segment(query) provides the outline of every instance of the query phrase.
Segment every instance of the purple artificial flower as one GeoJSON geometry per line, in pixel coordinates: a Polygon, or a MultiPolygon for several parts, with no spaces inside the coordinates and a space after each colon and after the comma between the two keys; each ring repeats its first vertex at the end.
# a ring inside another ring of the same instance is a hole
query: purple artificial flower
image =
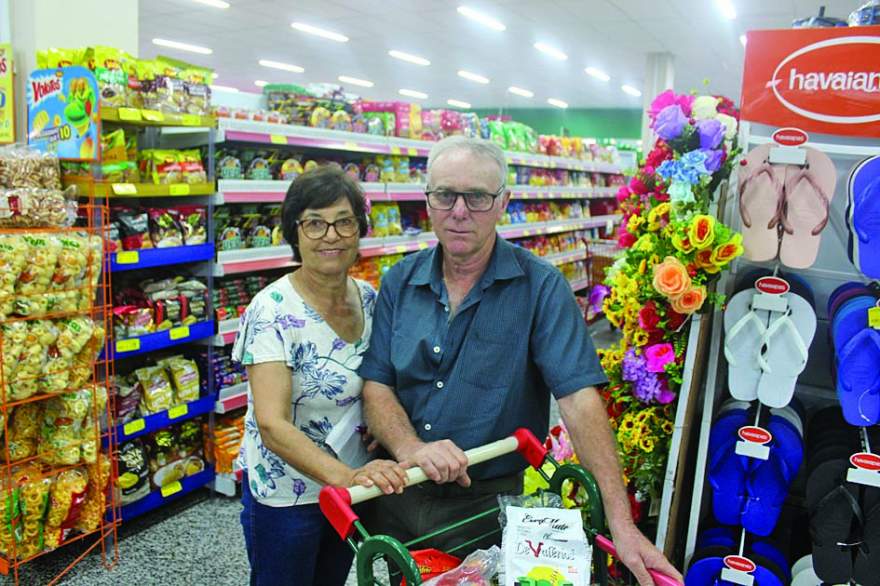
{"type": "Polygon", "coordinates": [[[697,122],[696,127],[700,140],[700,149],[714,149],[718,147],[724,139],[725,133],[725,127],[721,122],[715,119],[705,119],[697,122]]]}
{"type": "Polygon", "coordinates": [[[589,296],[590,309],[595,313],[599,313],[602,311],[604,300],[610,293],[610,289],[607,285],[598,284],[593,287],[589,296]]]}
{"type": "Polygon", "coordinates": [[[724,152],[721,150],[700,149],[706,155],[706,159],[704,163],[706,170],[710,173],[714,173],[720,169],[724,156],[724,152]]]}
{"type": "Polygon", "coordinates": [[[658,136],[667,142],[679,138],[688,122],[687,118],[679,105],[675,104],[666,107],[658,113],[657,117],[654,121],[653,128],[658,136]]]}
{"type": "Polygon", "coordinates": [[[674,400],[675,396],[669,389],[667,381],[656,374],[648,371],[646,359],[642,356],[637,356],[631,348],[624,356],[622,364],[622,379],[633,384],[633,395],[641,402],[646,404],[655,403],[666,404],[674,400]]]}

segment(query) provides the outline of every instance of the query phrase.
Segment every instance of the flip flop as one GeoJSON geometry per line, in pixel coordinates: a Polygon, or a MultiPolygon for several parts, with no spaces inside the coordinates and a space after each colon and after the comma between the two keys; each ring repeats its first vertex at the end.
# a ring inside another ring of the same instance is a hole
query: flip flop
{"type": "Polygon", "coordinates": [[[796,427],[783,417],[772,415],[766,427],[773,437],[771,451],[776,450],[786,465],[788,484],[794,481],[803,463],[804,457],[804,443],[796,427]]]}
{"type": "Polygon", "coordinates": [[[848,200],[847,219],[850,230],[850,257],[857,269],[867,276],[875,279],[880,278],[880,156],[876,156],[860,162],[851,172],[848,184],[848,200]]]}
{"type": "Polygon", "coordinates": [[[731,527],[715,527],[701,531],[698,537],[696,545],[696,549],[704,549],[710,547],[721,546],[733,549],[737,544],[737,540],[731,527]]]}
{"type": "Polygon", "coordinates": [[[715,519],[720,523],[726,525],[739,525],[747,495],[746,482],[749,472],[749,465],[748,458],[735,454],[735,443],[731,443],[727,449],[721,450],[718,455],[712,454],[717,463],[709,469],[708,477],[712,492],[712,508],[715,519]]]}
{"type": "Polygon", "coordinates": [[[724,326],[725,330],[724,353],[728,363],[728,386],[732,397],[738,400],[751,401],[758,397],[758,385],[761,375],[758,358],[763,338],[766,332],[770,317],[770,311],[752,309],[751,302],[757,291],[750,287],[734,295],[729,301],[724,313],[724,326]]]}
{"type": "Polygon", "coordinates": [[[744,257],[752,261],[761,262],[776,258],[779,251],[779,233],[778,228],[781,222],[784,197],[783,188],[785,169],[771,165],[769,161],[769,152],[772,147],[768,144],[756,147],[741,160],[741,172],[743,176],[739,183],[739,208],[743,226],[742,230],[743,236],[744,257]]]}
{"type": "Polygon", "coordinates": [[[863,516],[858,501],[858,487],[845,481],[849,463],[847,457],[824,462],[813,470],[807,481],[806,502],[810,517],[810,530],[812,542],[813,567],[821,580],[833,584],[850,582],[853,570],[851,549],[837,545],[849,543],[854,533],[853,523],[864,526],[863,516]]]}
{"type": "Polygon", "coordinates": [[[778,547],[769,541],[758,541],[751,544],[750,549],[756,555],[767,559],[777,566],[782,573],[785,583],[790,583],[792,576],[792,571],[785,556],[778,547]]]}
{"type": "Polygon", "coordinates": [[[780,261],[788,267],[800,269],[812,266],[816,259],[821,241],[821,234],[828,222],[829,218],[831,201],[834,196],[837,177],[837,171],[833,162],[825,153],[810,147],[804,147],[807,155],[806,167],[790,166],[786,168],[784,204],[785,211],[781,220],[783,232],[779,253],[780,261]]]}
{"type": "Polygon", "coordinates": [[[721,572],[724,567],[723,560],[725,556],[736,553],[733,547],[717,546],[713,546],[696,551],[692,557],[689,567],[685,575],[684,586],[712,586],[723,584],[720,579],[721,572]]]}
{"type": "Polygon", "coordinates": [[[814,569],[811,564],[810,566],[797,573],[795,573],[792,579],[791,586],[822,586],[823,582],[816,574],[814,569]]]}
{"type": "Polygon", "coordinates": [[[806,299],[789,291],[787,295],[789,306],[787,314],[779,315],[774,312],[769,325],[763,337],[763,348],[758,359],[762,372],[759,378],[757,390],[758,399],[765,405],[775,408],[785,407],[792,399],[798,377],[805,368],[809,357],[809,348],[815,334],[817,324],[815,311],[806,299]]]}
{"type": "Polygon", "coordinates": [[[782,408],[772,408],[770,411],[772,415],[785,419],[789,423],[797,430],[799,436],[803,439],[804,435],[804,430],[803,421],[799,413],[790,405],[782,408]]]}
{"type": "Polygon", "coordinates": [[[726,457],[726,454],[739,439],[738,430],[754,420],[754,413],[745,409],[729,410],[717,416],[710,429],[709,448],[710,455],[708,465],[710,470],[718,463],[721,458],[726,457]]]}
{"type": "Polygon", "coordinates": [[[812,555],[806,555],[797,560],[793,565],[791,569],[793,576],[797,576],[801,572],[808,568],[812,568],[812,555]]]}
{"type": "Polygon", "coordinates": [[[838,353],[838,367],[837,392],[843,408],[844,418],[852,425],[863,426],[876,425],[880,419],[880,357],[880,331],[867,328],[855,335],[838,353]]]}
{"type": "Polygon", "coordinates": [[[766,536],[772,533],[775,528],[784,503],[788,495],[791,483],[797,475],[803,459],[803,443],[795,428],[787,421],[779,417],[771,416],[767,428],[772,436],[769,459],[765,461],[755,461],[753,469],[746,481],[748,495],[743,509],[742,526],[755,535],[766,536]]]}
{"type": "Polygon", "coordinates": [[[839,306],[838,299],[845,294],[847,295],[846,299],[850,299],[854,296],[863,295],[868,295],[872,294],[872,290],[867,287],[864,283],[853,281],[844,284],[838,287],[830,294],[827,305],[827,315],[832,316],[835,312],[835,308],[839,306]]]}
{"type": "Polygon", "coordinates": [[[880,489],[873,487],[865,487],[862,502],[862,508],[865,514],[865,522],[863,538],[865,543],[857,550],[854,564],[853,577],[856,583],[862,586],[875,586],[880,584],[880,489]]]}

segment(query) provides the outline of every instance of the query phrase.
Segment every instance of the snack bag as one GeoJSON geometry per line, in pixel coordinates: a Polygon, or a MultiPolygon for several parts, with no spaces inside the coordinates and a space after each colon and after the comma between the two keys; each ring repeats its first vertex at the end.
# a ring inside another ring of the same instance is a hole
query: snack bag
{"type": "Polygon", "coordinates": [[[10,461],[12,462],[32,456],[36,450],[36,443],[39,432],[39,423],[42,406],[38,403],[27,403],[16,407],[12,415],[9,430],[9,436],[7,441],[10,461]]]}
{"type": "Polygon", "coordinates": [[[191,66],[180,73],[184,81],[185,95],[184,112],[197,115],[209,115],[211,111],[211,105],[210,98],[211,94],[210,85],[212,82],[214,72],[209,69],[191,66]]]}
{"type": "Polygon", "coordinates": [[[200,152],[196,149],[180,151],[179,158],[183,181],[190,184],[204,183],[208,182],[207,173],[203,164],[200,152]]]}
{"type": "Polygon", "coordinates": [[[128,154],[126,146],[126,138],[124,130],[120,128],[112,131],[102,133],[101,138],[101,159],[103,163],[115,163],[128,161],[128,154]]]}
{"type": "Polygon", "coordinates": [[[41,432],[38,448],[40,459],[45,463],[51,465],[71,465],[79,462],[81,453],[82,423],[92,406],[92,391],[87,388],[71,393],[66,393],[47,401],[43,415],[41,432]]]}
{"type": "Polygon", "coordinates": [[[199,396],[200,384],[198,367],[195,361],[186,359],[181,356],[177,356],[166,359],[159,363],[166,368],[171,378],[175,393],[175,404],[179,404],[191,402],[197,400],[199,396]]]}
{"type": "Polygon", "coordinates": [[[502,539],[505,586],[514,586],[518,579],[527,578],[546,581],[553,586],[560,586],[567,582],[575,586],[589,586],[592,551],[583,528],[581,514],[578,509],[545,508],[526,508],[507,506],[505,510],[506,520],[502,539]]]}
{"type": "Polygon", "coordinates": [[[16,289],[17,298],[15,312],[23,316],[39,316],[46,314],[47,299],[43,296],[48,290],[55,270],[57,259],[61,248],[61,244],[57,237],[41,233],[35,233],[22,236],[27,246],[25,265],[19,277],[16,289]]]}
{"type": "Polygon", "coordinates": [[[128,77],[124,61],[124,53],[117,49],[110,47],[98,46],[93,50],[94,62],[94,71],[100,92],[100,105],[106,107],[120,107],[125,105],[128,85],[128,77]]]}
{"type": "Polygon", "coordinates": [[[8,479],[4,478],[0,484],[0,553],[6,554],[11,553],[14,541],[16,546],[22,540],[22,529],[20,521],[20,490],[14,482],[10,484],[8,479]]]}
{"type": "Polygon", "coordinates": [[[142,388],[142,403],[141,408],[144,413],[154,413],[165,410],[173,406],[173,388],[163,367],[143,367],[135,371],[135,375],[142,388]]]}
{"type": "Polygon", "coordinates": [[[386,204],[388,231],[388,236],[398,236],[403,234],[399,205],[396,202],[394,203],[386,204]]]}
{"type": "MultiPolygon", "coordinates": [[[[445,572],[424,582],[424,586],[490,586],[494,583],[494,579],[498,572],[498,568],[501,558],[501,552],[497,545],[487,550],[477,550],[467,556],[460,566],[445,572]]],[[[552,586],[561,586],[554,583],[552,586]]]]}
{"type": "MultiPolygon", "coordinates": [[[[426,580],[440,575],[459,566],[463,560],[436,549],[425,549],[423,550],[411,551],[410,554],[417,565],[422,579],[426,580]]],[[[407,586],[406,578],[401,581],[401,586],[407,586]]]]}
{"type": "Polygon", "coordinates": [[[16,470],[12,475],[19,492],[21,531],[21,542],[17,544],[16,553],[20,559],[28,558],[42,551],[44,546],[44,518],[47,510],[51,485],[51,479],[43,477],[39,467],[32,463],[16,470]]]}
{"type": "Polygon", "coordinates": [[[81,442],[80,446],[81,456],[81,461],[90,464],[95,464],[97,459],[100,448],[100,420],[101,414],[105,412],[107,401],[107,392],[104,386],[99,385],[94,387],[91,392],[93,402],[89,406],[88,412],[83,420],[81,430],[81,442]]]}
{"type": "Polygon", "coordinates": [[[206,218],[207,212],[205,208],[201,206],[183,206],[176,208],[179,215],[179,223],[183,233],[183,240],[186,245],[190,245],[203,244],[207,242],[206,225],[206,218]]]}
{"type": "Polygon", "coordinates": [[[110,477],[111,467],[110,456],[102,453],[95,463],[88,467],[89,482],[85,499],[82,505],[79,518],[75,524],[75,528],[80,531],[86,533],[97,529],[105,512],[106,506],[106,492],[110,477]]]}
{"type": "Polygon", "coordinates": [[[303,173],[303,167],[299,160],[293,158],[289,158],[283,162],[280,168],[280,180],[291,181],[295,179],[303,173]]]}
{"type": "Polygon", "coordinates": [[[141,439],[136,439],[120,445],[118,459],[118,469],[117,488],[119,495],[119,502],[123,505],[136,501],[150,493],[149,478],[149,468],[147,462],[146,452],[141,439]]]}
{"type": "Polygon", "coordinates": [[[228,154],[220,160],[217,166],[218,179],[241,179],[243,178],[241,161],[237,158],[228,154]]]}
{"type": "Polygon", "coordinates": [[[12,234],[8,235],[0,235],[0,317],[6,317],[13,312],[15,305],[15,286],[26,263],[27,245],[21,235],[12,234]]]}
{"type": "Polygon", "coordinates": [[[183,233],[177,219],[178,214],[176,210],[168,209],[150,208],[148,211],[150,238],[154,247],[158,248],[162,248],[183,246],[184,242],[183,233]]]}
{"type": "Polygon", "coordinates": [[[50,493],[45,532],[46,546],[50,549],[57,547],[67,536],[78,520],[85,497],[88,483],[88,474],[84,469],[75,468],[59,473],[55,478],[50,493]]]}

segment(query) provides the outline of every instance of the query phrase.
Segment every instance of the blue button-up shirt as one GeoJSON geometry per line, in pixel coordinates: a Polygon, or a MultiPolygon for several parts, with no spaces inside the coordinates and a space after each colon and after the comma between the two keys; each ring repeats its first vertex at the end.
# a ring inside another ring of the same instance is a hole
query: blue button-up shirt
{"type": "MultiPolygon", "coordinates": [[[[449,438],[464,451],[508,436],[519,427],[529,428],[542,440],[549,427],[549,392],[558,399],[584,388],[607,383],[588,331],[567,281],[557,269],[528,252],[498,237],[487,269],[452,315],[442,273],[442,253],[439,247],[413,254],[392,267],[383,279],[375,310],[370,346],[358,371],[361,377],[393,387],[420,438],[427,442],[449,438]]],[[[515,454],[473,469],[471,478],[486,479],[514,473],[526,467],[522,458],[515,454]]]]}

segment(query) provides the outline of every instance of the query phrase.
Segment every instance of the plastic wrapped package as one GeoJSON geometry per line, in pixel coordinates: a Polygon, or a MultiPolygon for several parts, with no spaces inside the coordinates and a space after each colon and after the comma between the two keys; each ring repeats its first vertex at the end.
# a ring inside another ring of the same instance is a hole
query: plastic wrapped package
{"type": "MultiPolygon", "coordinates": [[[[28,322],[22,322],[27,328],[23,346],[18,356],[18,364],[13,378],[9,379],[7,386],[10,398],[14,400],[19,400],[27,398],[38,393],[41,380],[44,376],[51,377],[52,373],[49,369],[49,350],[55,344],[59,334],[58,329],[51,320],[35,320],[28,322]]],[[[66,380],[66,372],[60,375],[66,380]]],[[[62,371],[67,371],[65,366],[62,371]]]]}
{"type": "Polygon", "coordinates": [[[57,157],[30,148],[24,145],[10,145],[0,149],[0,188],[42,188],[61,191],[60,165],[57,157]]]}
{"type": "Polygon", "coordinates": [[[15,310],[15,286],[26,263],[26,257],[27,245],[20,235],[9,234],[11,235],[0,235],[0,317],[8,316],[15,310]]]}
{"type": "Polygon", "coordinates": [[[65,189],[39,188],[34,187],[24,188],[0,189],[0,226],[7,227],[67,227],[72,226],[76,218],[77,205],[76,200],[77,188],[73,185],[65,189]]]}
{"type": "Polygon", "coordinates": [[[84,418],[81,430],[81,459],[84,463],[91,464],[95,464],[97,459],[100,448],[100,416],[105,411],[107,403],[107,392],[105,386],[95,386],[92,391],[93,404],[89,405],[89,410],[84,418]]]}
{"type": "Polygon", "coordinates": [[[85,499],[88,482],[88,473],[83,468],[75,468],[59,473],[55,478],[50,493],[49,506],[46,518],[45,539],[47,548],[54,549],[66,538],[68,533],[74,526],[79,518],[82,506],[85,499]]]}
{"type": "Polygon", "coordinates": [[[88,382],[93,372],[94,363],[104,345],[106,336],[106,332],[103,326],[99,324],[95,324],[91,339],[86,345],[73,359],[70,365],[69,384],[71,388],[79,387],[88,382]]]}
{"type": "Polygon", "coordinates": [[[81,458],[81,444],[88,434],[94,435],[93,428],[84,433],[83,422],[92,407],[93,391],[87,387],[71,393],[66,393],[47,401],[43,414],[38,450],[41,460],[50,465],[70,465],[78,463],[81,458]]]}
{"type": "Polygon", "coordinates": [[[142,388],[142,395],[141,410],[145,413],[155,413],[165,410],[173,406],[173,388],[164,367],[143,367],[135,371],[135,375],[142,388]]]}
{"type": "Polygon", "coordinates": [[[13,478],[18,489],[19,495],[21,534],[21,540],[16,547],[16,554],[21,559],[28,558],[42,551],[44,547],[44,518],[47,510],[52,480],[43,476],[39,467],[34,465],[27,465],[16,470],[13,474],[13,478]]]}
{"type": "Polygon", "coordinates": [[[111,467],[110,457],[102,452],[96,462],[88,467],[89,482],[85,499],[82,505],[79,518],[74,525],[76,529],[85,533],[96,530],[100,524],[106,508],[106,491],[110,479],[111,467]]]}
{"type": "Polygon", "coordinates": [[[0,553],[9,555],[12,551],[14,541],[16,546],[21,537],[20,510],[20,490],[10,478],[3,478],[0,482],[0,553]]]}
{"type": "Polygon", "coordinates": [[[16,290],[16,297],[15,312],[23,316],[36,316],[45,315],[47,301],[45,294],[48,290],[54,274],[58,256],[61,250],[61,242],[56,236],[37,233],[21,236],[27,246],[24,268],[20,274],[16,290]]]}
{"type": "MultiPolygon", "coordinates": [[[[41,409],[42,405],[38,403],[27,403],[16,407],[11,417],[8,434],[7,443],[10,461],[14,462],[34,455],[36,451],[36,444],[39,433],[41,409]]],[[[0,460],[5,456],[0,454],[0,460]]]]}
{"type": "Polygon", "coordinates": [[[118,467],[117,488],[120,504],[125,505],[138,500],[149,494],[150,490],[149,479],[149,469],[147,457],[143,443],[139,438],[120,445],[118,453],[118,467]]]}
{"type": "Polygon", "coordinates": [[[176,356],[160,361],[159,365],[165,368],[171,379],[175,393],[175,398],[174,403],[179,404],[191,402],[198,399],[200,387],[198,366],[195,361],[186,359],[181,356],[176,356]]]}
{"type": "Polygon", "coordinates": [[[498,569],[501,561],[501,550],[497,546],[493,546],[487,550],[478,550],[473,552],[457,567],[424,582],[424,586],[491,586],[498,573],[498,569]]]}
{"type": "MultiPolygon", "coordinates": [[[[14,381],[19,364],[19,357],[24,350],[28,332],[28,322],[19,321],[0,323],[0,335],[2,335],[2,351],[3,373],[4,378],[2,387],[8,389],[9,384],[14,381]]],[[[12,400],[7,391],[5,400],[12,400]]]]}

